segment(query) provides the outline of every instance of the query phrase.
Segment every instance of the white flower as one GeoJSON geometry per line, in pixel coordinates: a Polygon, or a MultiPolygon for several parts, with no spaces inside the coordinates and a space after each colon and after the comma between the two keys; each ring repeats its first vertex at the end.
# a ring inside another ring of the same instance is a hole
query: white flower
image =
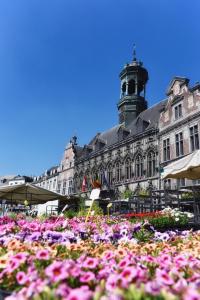
{"type": "Polygon", "coordinates": [[[178,222],[179,220],[179,218],[175,218],[175,221],[178,222]]]}

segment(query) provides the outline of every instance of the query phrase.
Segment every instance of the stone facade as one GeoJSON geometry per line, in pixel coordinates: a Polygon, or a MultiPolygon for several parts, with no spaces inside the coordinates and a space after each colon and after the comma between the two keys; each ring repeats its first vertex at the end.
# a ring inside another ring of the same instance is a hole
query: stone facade
{"type": "MultiPolygon", "coordinates": [[[[187,78],[175,77],[170,84],[167,93],[167,103],[164,111],[160,114],[159,127],[160,150],[161,166],[165,166],[171,162],[176,160],[198,149],[199,149],[199,139],[200,117],[200,84],[198,83],[193,87],[189,87],[189,81],[187,78]]],[[[173,179],[174,180],[167,180],[171,187],[177,187],[181,185],[192,185],[196,182],[192,182],[189,180],[181,180],[181,181],[173,179]]]]}

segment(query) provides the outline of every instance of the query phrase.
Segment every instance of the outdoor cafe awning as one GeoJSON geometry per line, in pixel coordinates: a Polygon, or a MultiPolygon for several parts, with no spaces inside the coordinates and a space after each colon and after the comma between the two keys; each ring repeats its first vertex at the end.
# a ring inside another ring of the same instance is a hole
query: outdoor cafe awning
{"type": "Polygon", "coordinates": [[[164,172],[160,175],[162,179],[172,178],[179,179],[183,178],[192,179],[200,179],[200,150],[198,150],[194,152],[170,164],[164,168],[164,172]]]}
{"type": "Polygon", "coordinates": [[[45,189],[34,185],[29,183],[25,183],[25,184],[18,185],[6,186],[0,187],[0,199],[4,199],[11,203],[23,204],[26,199],[30,205],[40,204],[53,200],[65,200],[67,203],[67,197],[45,189]]]}

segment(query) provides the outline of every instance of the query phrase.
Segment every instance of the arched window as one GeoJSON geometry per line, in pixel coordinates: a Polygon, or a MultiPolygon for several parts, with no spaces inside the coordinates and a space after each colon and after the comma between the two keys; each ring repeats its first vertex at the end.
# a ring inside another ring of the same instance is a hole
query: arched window
{"type": "Polygon", "coordinates": [[[128,157],[128,159],[126,159],[125,164],[125,178],[128,179],[126,180],[131,179],[132,175],[132,170],[131,161],[128,157]]]}
{"type": "Polygon", "coordinates": [[[126,83],[125,81],[122,85],[122,95],[123,97],[126,93],[126,83]]]}
{"type": "Polygon", "coordinates": [[[113,179],[113,171],[111,163],[110,166],[109,164],[107,171],[108,169],[107,175],[108,173],[108,182],[111,186],[112,185],[113,179]]]}
{"type": "Polygon", "coordinates": [[[156,171],[156,156],[154,151],[150,151],[147,156],[147,176],[149,177],[153,177],[155,175],[156,171]]]}
{"type": "Polygon", "coordinates": [[[130,95],[135,93],[135,82],[132,78],[128,83],[128,94],[130,95]]]}
{"type": "Polygon", "coordinates": [[[135,160],[135,173],[136,177],[142,177],[143,175],[143,158],[141,154],[138,154],[135,160]]]}
{"type": "Polygon", "coordinates": [[[116,174],[116,180],[117,182],[121,181],[121,174],[122,172],[121,165],[118,161],[115,166],[116,174]]]}

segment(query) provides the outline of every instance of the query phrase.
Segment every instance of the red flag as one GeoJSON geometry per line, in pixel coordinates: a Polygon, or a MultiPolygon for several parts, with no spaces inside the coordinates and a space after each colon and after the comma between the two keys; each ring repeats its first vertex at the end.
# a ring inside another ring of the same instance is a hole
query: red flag
{"type": "Polygon", "coordinates": [[[81,191],[84,192],[86,192],[86,188],[87,184],[86,176],[84,176],[83,179],[81,191]]]}

